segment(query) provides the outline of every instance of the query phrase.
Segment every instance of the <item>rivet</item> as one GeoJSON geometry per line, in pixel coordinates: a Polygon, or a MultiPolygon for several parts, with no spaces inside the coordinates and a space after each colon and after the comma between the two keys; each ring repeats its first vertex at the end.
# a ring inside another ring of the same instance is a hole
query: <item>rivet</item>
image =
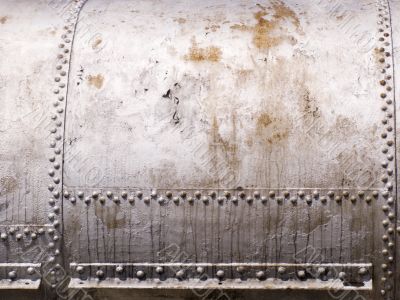
{"type": "Polygon", "coordinates": [[[384,249],[381,251],[384,256],[387,256],[389,252],[387,249],[384,249]]]}
{"type": "Polygon", "coordinates": [[[354,203],[355,203],[357,199],[356,198],[355,196],[351,196],[350,199],[351,202],[354,203]]]}
{"type": "Polygon", "coordinates": [[[163,204],[165,203],[165,200],[161,195],[158,199],[158,203],[162,205],[163,204]]]}
{"type": "Polygon", "coordinates": [[[126,192],[128,191],[122,191],[121,194],[122,199],[123,198],[127,198],[128,193],[126,192]]]}
{"type": "Polygon", "coordinates": [[[156,198],[157,196],[157,192],[154,190],[153,191],[152,189],[151,194],[150,196],[153,198],[156,198]]]}
{"type": "Polygon", "coordinates": [[[358,195],[360,198],[364,197],[365,194],[364,191],[358,191],[358,195]]]}
{"type": "Polygon", "coordinates": [[[186,198],[187,194],[185,191],[181,191],[180,193],[180,197],[182,198],[186,198]]]}
{"type": "Polygon", "coordinates": [[[32,233],[31,235],[31,239],[34,240],[37,238],[37,234],[36,233],[32,233]]]}
{"type": "Polygon", "coordinates": [[[166,195],[167,198],[171,198],[172,196],[172,192],[170,191],[166,191],[165,195],[166,195]]]}
{"type": "Polygon", "coordinates": [[[76,271],[77,273],[82,274],[84,271],[84,267],[79,265],[79,266],[76,267],[76,271]]]}
{"type": "Polygon", "coordinates": [[[203,196],[202,199],[203,203],[207,204],[209,201],[208,197],[207,196],[203,196]]]}
{"type": "Polygon", "coordinates": [[[265,273],[262,271],[258,271],[256,274],[256,278],[259,280],[261,280],[265,278],[265,273]]]}
{"type": "Polygon", "coordinates": [[[326,273],[326,269],[323,267],[318,267],[317,272],[318,275],[321,276],[325,274],[326,273]]]}
{"type": "Polygon", "coordinates": [[[118,196],[114,196],[113,198],[113,202],[117,204],[121,203],[120,202],[120,200],[118,196]]]}
{"type": "Polygon", "coordinates": [[[243,274],[245,271],[245,267],[243,266],[238,266],[236,269],[237,272],[241,274],[243,274]]]}
{"type": "Polygon", "coordinates": [[[275,191],[270,191],[269,193],[269,197],[272,198],[276,197],[275,196],[275,191]]]}
{"type": "Polygon", "coordinates": [[[258,191],[254,191],[253,194],[254,198],[258,199],[259,197],[260,199],[260,192],[258,191]]]}
{"type": "Polygon", "coordinates": [[[266,196],[262,196],[261,199],[261,201],[264,205],[268,200],[266,196]]]}
{"type": "Polygon", "coordinates": [[[339,203],[343,200],[342,199],[340,196],[336,196],[335,199],[336,202],[339,203]]]}
{"type": "Polygon", "coordinates": [[[223,204],[225,199],[224,197],[218,197],[217,201],[218,201],[219,204],[223,204]]]}
{"type": "Polygon", "coordinates": [[[33,275],[35,273],[35,269],[32,267],[28,267],[27,270],[27,274],[29,275],[33,275]]]}
{"type": "Polygon", "coordinates": [[[104,272],[101,270],[97,270],[96,273],[97,278],[103,278],[104,276],[104,272]]]}
{"type": "Polygon", "coordinates": [[[194,193],[195,197],[199,199],[201,196],[201,192],[199,191],[197,191],[194,193]]]}
{"type": "Polygon", "coordinates": [[[366,275],[368,271],[365,267],[361,267],[358,271],[358,274],[362,276],[366,275]]]}
{"type": "Polygon", "coordinates": [[[232,197],[232,203],[237,204],[238,202],[238,201],[237,197],[232,197]]]}
{"type": "Polygon", "coordinates": [[[173,201],[177,206],[179,203],[179,197],[173,197],[173,201]]]}
{"type": "Polygon", "coordinates": [[[123,266],[120,265],[116,267],[116,273],[117,273],[121,274],[124,270],[123,266]]]}
{"type": "Polygon", "coordinates": [[[312,203],[312,198],[311,197],[307,195],[305,198],[306,203],[309,205],[313,204],[312,203]]]}
{"type": "Polygon", "coordinates": [[[278,273],[280,274],[284,274],[286,272],[286,268],[282,266],[281,265],[278,269],[278,273]]]}
{"type": "Polygon", "coordinates": [[[293,205],[295,205],[297,202],[297,198],[296,197],[292,197],[290,200],[293,205]]]}
{"type": "Polygon", "coordinates": [[[106,194],[108,198],[111,198],[113,194],[111,191],[107,191],[106,194]]]}
{"type": "Polygon", "coordinates": [[[288,198],[290,195],[289,191],[284,191],[283,194],[285,198],[288,198]]]}
{"type": "Polygon", "coordinates": [[[204,272],[204,268],[200,266],[196,268],[196,272],[199,274],[203,274],[204,272]]]}
{"type": "Polygon", "coordinates": [[[17,235],[16,233],[16,238],[17,240],[21,240],[22,238],[22,234],[18,233],[17,235]]]}
{"type": "Polygon", "coordinates": [[[334,192],[332,191],[328,191],[327,195],[332,198],[334,196],[334,192]]]}
{"type": "Polygon", "coordinates": [[[136,196],[139,198],[142,198],[143,195],[142,190],[141,192],[140,190],[136,192],[136,196]]]}
{"type": "Polygon", "coordinates": [[[344,272],[339,272],[338,277],[340,280],[345,280],[346,277],[346,273],[344,272]]]}
{"type": "Polygon", "coordinates": [[[224,191],[224,193],[225,197],[229,199],[231,195],[232,194],[228,191],[224,191]]]}
{"type": "Polygon", "coordinates": [[[145,204],[149,204],[150,202],[150,198],[148,197],[144,197],[143,200],[145,204]]]}
{"type": "Polygon", "coordinates": [[[244,197],[245,199],[246,194],[242,191],[239,193],[239,197],[243,199],[244,197]]]}
{"type": "Polygon", "coordinates": [[[343,191],[343,195],[344,197],[348,197],[349,196],[349,192],[347,191],[343,191]]]}
{"type": "Polygon", "coordinates": [[[390,209],[389,208],[387,205],[383,205],[382,208],[383,211],[386,212],[390,209]]]}
{"type": "Polygon", "coordinates": [[[224,276],[225,275],[223,270],[218,270],[216,274],[216,276],[220,279],[222,279],[224,276]]]}
{"type": "Polygon", "coordinates": [[[133,204],[135,200],[134,197],[135,196],[129,196],[128,198],[128,202],[132,204],[133,204]]]}
{"type": "Polygon", "coordinates": [[[305,194],[304,191],[299,191],[298,194],[298,196],[302,198],[302,196],[303,198],[305,194]]]}
{"type": "Polygon", "coordinates": [[[319,192],[316,190],[314,190],[313,192],[313,196],[316,200],[319,196],[319,192]]]}
{"type": "Polygon", "coordinates": [[[188,199],[187,199],[189,204],[193,204],[194,203],[194,199],[192,197],[188,197],[188,199]]]}
{"type": "Polygon", "coordinates": [[[159,266],[157,267],[156,268],[156,273],[161,274],[165,271],[164,270],[163,267],[159,266]]]}
{"type": "Polygon", "coordinates": [[[84,194],[83,191],[78,191],[78,193],[77,194],[79,198],[83,198],[84,194]]]}
{"type": "Polygon", "coordinates": [[[137,278],[142,279],[146,276],[145,275],[144,271],[140,270],[136,272],[136,276],[137,278]]]}
{"type": "Polygon", "coordinates": [[[304,270],[300,270],[297,272],[297,276],[300,278],[305,278],[306,274],[304,270]]]}
{"type": "Polygon", "coordinates": [[[247,197],[246,200],[248,204],[251,204],[253,202],[253,198],[251,197],[247,197]]]}
{"type": "Polygon", "coordinates": [[[175,274],[178,279],[183,279],[183,278],[185,274],[183,270],[180,270],[175,273],[177,274],[175,274]]]}
{"type": "Polygon", "coordinates": [[[91,198],[87,196],[86,198],[85,196],[84,203],[88,205],[89,203],[90,205],[91,199],[91,198]]]}
{"type": "Polygon", "coordinates": [[[7,239],[7,234],[5,233],[1,233],[0,238],[2,239],[0,240],[4,240],[3,241],[7,239]]]}
{"type": "Polygon", "coordinates": [[[215,191],[211,191],[209,194],[209,195],[211,198],[215,198],[216,196],[216,192],[215,191]]]}
{"type": "Polygon", "coordinates": [[[17,278],[17,274],[16,271],[10,271],[8,274],[9,279],[14,280],[17,278]]]}
{"type": "Polygon", "coordinates": [[[322,203],[326,203],[327,201],[326,197],[324,196],[320,197],[321,204],[322,203]]]}

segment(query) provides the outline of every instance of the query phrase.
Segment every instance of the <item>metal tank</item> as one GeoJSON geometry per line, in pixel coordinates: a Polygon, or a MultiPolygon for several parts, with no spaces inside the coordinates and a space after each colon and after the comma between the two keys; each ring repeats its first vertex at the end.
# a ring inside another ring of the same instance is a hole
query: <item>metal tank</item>
{"type": "Polygon", "coordinates": [[[346,0],[340,1],[298,0],[228,1],[224,0],[76,1],[46,0],[0,0],[0,299],[277,299],[400,299],[397,151],[396,143],[400,47],[400,2],[393,0],[346,0]]]}

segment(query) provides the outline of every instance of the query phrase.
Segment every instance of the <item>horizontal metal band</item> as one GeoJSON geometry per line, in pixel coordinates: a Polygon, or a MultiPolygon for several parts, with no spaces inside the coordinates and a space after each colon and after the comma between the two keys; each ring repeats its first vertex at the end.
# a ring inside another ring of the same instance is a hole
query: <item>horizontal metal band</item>
{"type": "Polygon", "coordinates": [[[344,189],[259,189],[197,189],[144,189],[146,190],[132,189],[104,190],[102,189],[84,189],[65,187],[63,196],[73,204],[81,201],[88,205],[96,201],[104,205],[108,202],[112,202],[118,205],[124,202],[128,202],[132,204],[138,201],[149,204],[153,201],[157,202],[161,205],[173,204],[178,205],[186,203],[193,204],[200,201],[206,205],[214,201],[221,205],[228,203],[238,204],[239,202],[244,201],[251,204],[257,201],[263,203],[270,201],[275,201],[278,203],[289,202],[295,205],[301,201],[305,202],[310,205],[316,201],[323,203],[330,201],[334,201],[339,204],[343,201],[350,201],[355,204],[361,201],[368,203],[377,198],[381,195],[385,197],[389,194],[387,190],[374,190],[368,189],[364,190],[344,189]]]}
{"type": "Polygon", "coordinates": [[[205,290],[238,290],[242,289],[277,290],[326,290],[330,291],[345,290],[363,290],[372,291],[372,280],[365,282],[363,286],[347,286],[340,281],[336,280],[330,280],[324,281],[313,279],[305,282],[301,281],[291,280],[286,281],[278,279],[268,279],[264,281],[252,280],[241,281],[239,280],[231,280],[221,281],[214,279],[208,279],[204,281],[197,279],[192,279],[185,281],[178,281],[170,279],[163,281],[157,279],[142,281],[135,279],[122,280],[113,278],[113,279],[98,280],[92,279],[83,281],[79,279],[72,279],[69,284],[68,289],[91,289],[95,288],[104,289],[110,288],[111,289],[178,289],[205,290]]]}
{"type": "Polygon", "coordinates": [[[134,279],[138,281],[158,280],[162,282],[169,280],[174,280],[178,282],[196,279],[200,281],[217,280],[221,282],[232,280],[246,281],[251,280],[255,280],[263,282],[273,279],[279,279],[283,281],[299,281],[318,280],[324,282],[331,280],[339,280],[343,286],[355,286],[360,287],[372,279],[372,264],[368,263],[350,263],[346,264],[336,263],[323,263],[319,264],[311,263],[225,263],[181,263],[122,263],[118,264],[112,263],[70,263],[72,277],[78,278],[82,281],[91,280],[95,278],[100,281],[111,279],[118,279],[123,280],[134,279]]]}
{"type": "Polygon", "coordinates": [[[38,289],[40,284],[41,274],[40,270],[41,264],[29,263],[0,263],[0,289],[38,289]]]}

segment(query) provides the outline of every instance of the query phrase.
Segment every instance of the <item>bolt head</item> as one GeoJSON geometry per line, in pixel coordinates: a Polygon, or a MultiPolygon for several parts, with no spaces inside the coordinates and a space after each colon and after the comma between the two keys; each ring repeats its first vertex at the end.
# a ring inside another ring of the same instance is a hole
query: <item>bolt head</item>
{"type": "Polygon", "coordinates": [[[136,274],[137,278],[142,279],[146,276],[145,275],[144,271],[140,270],[136,272],[136,274]]]}
{"type": "Polygon", "coordinates": [[[17,278],[17,274],[16,271],[12,270],[14,271],[10,271],[8,274],[9,279],[14,280],[17,278]]]}

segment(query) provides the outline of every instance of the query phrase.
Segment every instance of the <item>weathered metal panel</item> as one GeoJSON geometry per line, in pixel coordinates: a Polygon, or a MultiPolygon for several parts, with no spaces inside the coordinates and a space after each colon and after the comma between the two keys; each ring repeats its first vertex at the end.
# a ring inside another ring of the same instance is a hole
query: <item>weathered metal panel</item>
{"type": "MultiPolygon", "coordinates": [[[[381,182],[381,148],[390,137],[379,137],[383,132],[380,75],[380,53],[376,52],[378,8],[368,2],[344,2],[340,9],[325,5],[299,1],[257,3],[213,1],[193,2],[139,2],[116,1],[112,2],[88,2],[84,9],[92,25],[101,33],[116,28],[110,37],[94,41],[90,47],[84,42],[74,44],[69,91],[66,131],[64,184],[70,201],[66,201],[66,251],[71,261],[83,268],[80,278],[110,278],[121,263],[152,263],[162,265],[170,262],[164,251],[174,247],[181,252],[177,263],[191,263],[194,269],[200,263],[214,264],[209,277],[217,278],[219,263],[306,263],[313,259],[318,263],[368,263],[381,264],[380,241],[384,228],[375,225],[383,220],[384,214],[376,209],[384,204],[384,188],[381,182]],[[362,32],[348,25],[348,14],[354,24],[363,24],[362,32]],[[106,263],[113,263],[110,275],[106,263]]],[[[250,265],[251,273],[246,279],[256,279],[257,270],[273,278],[281,278],[277,267],[261,269],[250,265]]],[[[125,276],[136,278],[142,270],[148,279],[159,278],[154,269],[124,271],[125,276]]],[[[374,270],[373,279],[379,283],[381,270],[374,270]]],[[[179,279],[179,270],[175,269],[169,277],[179,279]]],[[[240,277],[231,265],[232,278],[240,277]]],[[[349,282],[356,283],[357,271],[349,282]]]]}
{"type": "MultiPolygon", "coordinates": [[[[41,280],[32,280],[43,272],[39,265],[46,264],[51,249],[60,237],[58,234],[53,234],[52,227],[48,219],[50,193],[47,186],[52,183],[47,175],[50,163],[46,154],[50,141],[48,137],[51,127],[50,110],[52,103],[51,99],[54,95],[51,88],[58,50],[57,45],[63,22],[62,18],[46,3],[37,1],[10,1],[2,0],[0,6],[0,141],[0,289],[37,289],[41,280]]],[[[56,164],[60,174],[61,161],[57,159],[56,164]]],[[[61,205],[55,204],[59,211],[61,205]]]]}

